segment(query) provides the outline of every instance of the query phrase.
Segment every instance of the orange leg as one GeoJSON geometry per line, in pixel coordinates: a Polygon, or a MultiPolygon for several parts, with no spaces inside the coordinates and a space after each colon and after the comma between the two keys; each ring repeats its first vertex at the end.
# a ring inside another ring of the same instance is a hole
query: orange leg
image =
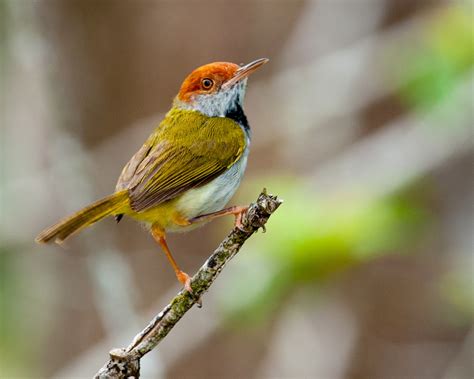
{"type": "Polygon", "coordinates": [[[219,211],[198,216],[190,219],[189,221],[192,223],[206,220],[207,221],[212,220],[212,219],[226,215],[235,215],[235,227],[242,229],[243,225],[242,224],[242,217],[244,213],[248,210],[248,206],[231,206],[233,207],[226,208],[219,211]]]}
{"type": "Polygon", "coordinates": [[[165,237],[165,233],[162,228],[154,224],[151,229],[151,233],[154,239],[158,242],[165,253],[169,261],[175,272],[177,279],[183,284],[185,289],[192,294],[194,294],[190,285],[190,276],[181,270],[180,270],[174,258],[171,253],[166,241],[165,237]]]}

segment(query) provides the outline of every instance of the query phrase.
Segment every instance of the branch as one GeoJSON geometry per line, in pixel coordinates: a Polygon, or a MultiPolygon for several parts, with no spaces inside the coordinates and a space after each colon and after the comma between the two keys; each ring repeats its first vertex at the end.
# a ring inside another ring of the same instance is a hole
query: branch
{"type": "Polygon", "coordinates": [[[110,353],[110,359],[99,371],[94,378],[98,379],[121,378],[138,378],[140,374],[140,359],[157,346],[159,342],[163,339],[193,305],[198,303],[200,297],[207,291],[223,268],[238,252],[246,240],[261,227],[265,232],[265,224],[272,213],[281,205],[282,201],[275,196],[267,194],[265,188],[255,202],[251,204],[247,212],[242,219],[243,229],[234,228],[194,276],[191,280],[191,286],[195,296],[182,289],[172,300],[150,323],[147,327],[138,334],[127,348],[113,349],[110,353]]]}

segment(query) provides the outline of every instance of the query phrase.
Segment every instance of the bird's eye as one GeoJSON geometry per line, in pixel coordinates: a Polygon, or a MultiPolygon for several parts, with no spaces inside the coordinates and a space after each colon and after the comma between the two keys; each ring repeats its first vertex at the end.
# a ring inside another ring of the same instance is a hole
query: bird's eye
{"type": "Polygon", "coordinates": [[[203,78],[201,84],[202,84],[202,88],[206,90],[210,89],[213,85],[214,84],[213,80],[208,78],[203,78]]]}

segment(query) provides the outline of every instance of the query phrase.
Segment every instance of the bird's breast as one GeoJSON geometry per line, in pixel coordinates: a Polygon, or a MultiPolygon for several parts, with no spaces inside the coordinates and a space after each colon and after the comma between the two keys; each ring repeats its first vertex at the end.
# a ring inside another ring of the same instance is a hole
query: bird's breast
{"type": "MultiPolygon", "coordinates": [[[[224,208],[236,191],[241,182],[247,163],[248,147],[241,158],[222,174],[208,183],[204,185],[187,191],[177,200],[176,209],[181,216],[188,219],[204,214],[215,212],[224,208]]],[[[170,231],[183,231],[186,229],[181,226],[175,226],[171,225],[167,228],[170,231]]]]}

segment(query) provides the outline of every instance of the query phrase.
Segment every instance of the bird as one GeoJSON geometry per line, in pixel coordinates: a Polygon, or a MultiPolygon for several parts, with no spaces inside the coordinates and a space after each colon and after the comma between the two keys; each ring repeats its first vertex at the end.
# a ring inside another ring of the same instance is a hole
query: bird
{"type": "Polygon", "coordinates": [[[187,291],[192,294],[189,275],[180,269],[167,244],[167,234],[192,230],[220,216],[235,215],[235,227],[242,228],[242,216],[249,207],[243,206],[225,207],[241,183],[247,163],[251,137],[251,130],[243,108],[243,103],[249,75],[268,62],[268,58],[261,58],[244,65],[227,62],[214,62],[196,68],[185,78],[167,114],[141,147],[125,165],[118,179],[114,193],[96,201],[44,230],[34,240],[39,243],[55,242],[61,244],[70,236],[111,215],[119,222],[123,216],[127,216],[145,225],[168,258],[177,278],[187,291]]]}

